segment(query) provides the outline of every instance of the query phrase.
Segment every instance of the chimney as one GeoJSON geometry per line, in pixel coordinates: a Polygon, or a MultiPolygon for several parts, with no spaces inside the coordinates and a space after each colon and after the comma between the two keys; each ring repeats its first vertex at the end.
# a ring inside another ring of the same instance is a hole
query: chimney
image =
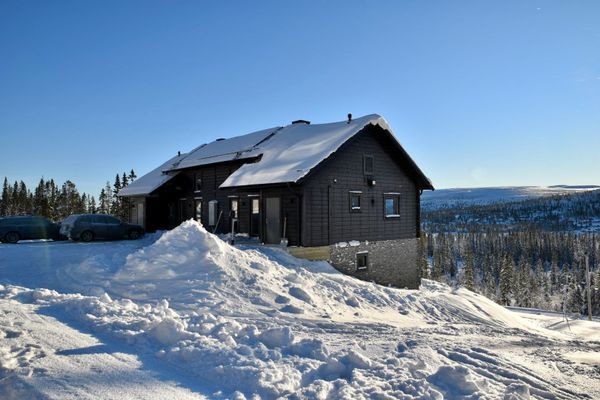
{"type": "Polygon", "coordinates": [[[179,150],[177,155],[180,156],[181,156],[181,152],[179,150]]]}
{"type": "Polygon", "coordinates": [[[347,113],[349,114],[347,115],[348,119],[347,123],[349,124],[351,122],[352,118],[352,114],[351,113],[347,113]]]}

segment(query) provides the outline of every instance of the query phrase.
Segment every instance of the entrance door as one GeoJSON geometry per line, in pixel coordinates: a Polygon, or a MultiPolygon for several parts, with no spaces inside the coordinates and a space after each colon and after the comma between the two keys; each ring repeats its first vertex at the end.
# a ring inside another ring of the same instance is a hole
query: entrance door
{"type": "Polygon", "coordinates": [[[187,211],[187,199],[180,199],[179,202],[179,223],[181,223],[189,218],[187,211]]]}
{"type": "Polygon", "coordinates": [[[251,205],[250,228],[250,236],[255,237],[259,236],[260,216],[260,198],[251,198],[251,205]]]}
{"type": "Polygon", "coordinates": [[[276,197],[268,197],[265,204],[266,208],[266,212],[265,213],[266,217],[265,221],[266,229],[266,233],[265,242],[271,244],[279,244],[281,240],[280,212],[280,198],[276,197]]]}
{"type": "Polygon", "coordinates": [[[145,228],[144,213],[144,204],[140,202],[138,203],[137,204],[136,210],[137,212],[137,219],[136,223],[140,225],[144,228],[145,228]]]}

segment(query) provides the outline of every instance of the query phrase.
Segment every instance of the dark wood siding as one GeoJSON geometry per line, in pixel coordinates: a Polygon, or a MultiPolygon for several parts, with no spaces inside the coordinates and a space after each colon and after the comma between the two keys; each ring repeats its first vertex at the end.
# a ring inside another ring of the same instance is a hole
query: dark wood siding
{"type": "Polygon", "coordinates": [[[304,224],[303,246],[317,246],[352,240],[386,240],[418,237],[418,201],[419,195],[413,178],[407,175],[401,161],[394,158],[394,149],[387,138],[379,128],[369,127],[345,144],[329,159],[324,162],[304,180],[304,224]],[[400,218],[386,218],[384,212],[384,193],[400,193],[400,218]],[[364,174],[363,155],[372,155],[374,159],[374,169],[373,178],[377,183],[370,187],[364,174]],[[362,191],[360,212],[350,212],[350,191],[362,191]]]}

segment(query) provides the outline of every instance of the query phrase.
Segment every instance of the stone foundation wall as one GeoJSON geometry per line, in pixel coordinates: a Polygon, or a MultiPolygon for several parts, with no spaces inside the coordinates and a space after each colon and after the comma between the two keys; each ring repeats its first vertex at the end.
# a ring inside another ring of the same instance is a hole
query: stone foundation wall
{"type": "Polygon", "coordinates": [[[379,284],[412,289],[417,289],[420,284],[418,269],[419,239],[392,240],[369,242],[358,242],[340,243],[330,246],[330,263],[343,273],[368,281],[373,281],[379,284]],[[356,262],[357,258],[356,253],[368,252],[368,267],[364,270],[357,270],[356,262]]]}

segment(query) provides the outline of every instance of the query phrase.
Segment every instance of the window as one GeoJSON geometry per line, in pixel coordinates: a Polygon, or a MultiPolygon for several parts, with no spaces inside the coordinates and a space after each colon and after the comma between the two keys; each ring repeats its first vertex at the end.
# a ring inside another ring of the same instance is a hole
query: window
{"type": "Polygon", "coordinates": [[[202,189],[202,179],[201,174],[196,174],[195,177],[195,187],[194,185],[195,191],[201,191],[202,189]]]}
{"type": "Polygon", "coordinates": [[[202,199],[195,199],[195,220],[199,222],[203,221],[202,220],[202,199]]]}
{"type": "Polygon", "coordinates": [[[366,153],[363,157],[363,161],[364,175],[369,176],[373,175],[374,171],[374,157],[371,155],[366,155],[366,153]]]}
{"type": "Polygon", "coordinates": [[[233,218],[238,218],[239,200],[236,198],[230,198],[230,217],[233,218]]]}
{"type": "Polygon", "coordinates": [[[258,198],[252,198],[251,201],[251,211],[253,215],[259,214],[260,213],[260,209],[259,205],[260,203],[258,198]]]}
{"type": "Polygon", "coordinates": [[[400,217],[400,195],[396,193],[385,193],[384,196],[384,212],[386,218],[395,218],[400,217]]]}
{"type": "Polygon", "coordinates": [[[368,269],[368,252],[358,252],[360,253],[356,253],[356,269],[357,271],[366,270],[368,269]]]}
{"type": "Polygon", "coordinates": [[[349,194],[350,212],[360,212],[361,206],[361,196],[362,192],[358,191],[350,191],[349,194]]]}

